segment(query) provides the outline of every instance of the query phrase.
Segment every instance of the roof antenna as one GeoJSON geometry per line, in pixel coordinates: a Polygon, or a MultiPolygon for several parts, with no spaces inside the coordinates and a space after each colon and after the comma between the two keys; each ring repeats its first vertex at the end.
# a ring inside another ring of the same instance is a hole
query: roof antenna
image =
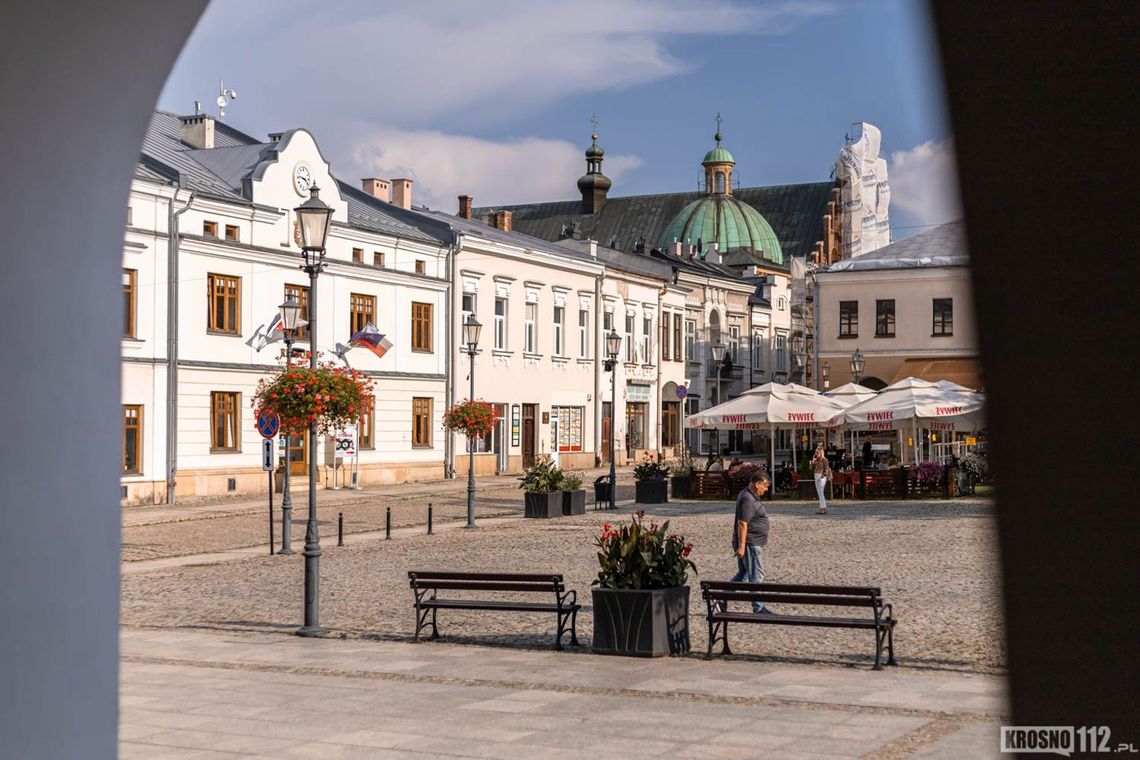
{"type": "Polygon", "coordinates": [[[219,85],[219,95],[216,101],[219,108],[219,112],[218,116],[219,120],[224,120],[225,114],[224,108],[228,105],[230,100],[237,100],[237,94],[235,90],[231,89],[227,90],[224,86],[224,81],[220,80],[219,85]]]}

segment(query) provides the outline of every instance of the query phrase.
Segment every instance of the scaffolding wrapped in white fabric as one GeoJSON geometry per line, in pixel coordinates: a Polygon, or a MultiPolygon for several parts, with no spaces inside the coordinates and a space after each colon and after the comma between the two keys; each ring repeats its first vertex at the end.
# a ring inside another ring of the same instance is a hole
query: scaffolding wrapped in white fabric
{"type": "Polygon", "coordinates": [[[837,176],[840,182],[842,209],[841,258],[856,257],[890,244],[889,221],[890,194],[887,161],[879,156],[881,141],[881,131],[871,123],[856,124],[855,135],[849,136],[837,159],[837,176]]]}

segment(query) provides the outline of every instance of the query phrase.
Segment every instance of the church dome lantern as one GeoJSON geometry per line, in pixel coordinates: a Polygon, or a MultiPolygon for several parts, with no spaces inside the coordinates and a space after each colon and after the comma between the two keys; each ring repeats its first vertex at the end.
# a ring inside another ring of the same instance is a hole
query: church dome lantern
{"type": "Polygon", "coordinates": [[[714,244],[721,255],[741,251],[759,263],[784,264],[784,258],[778,237],[769,223],[754,207],[732,196],[732,174],[735,163],[733,156],[721,143],[723,136],[719,129],[719,117],[718,113],[718,129],[714,137],[716,145],[706,153],[702,162],[705,175],[703,196],[685,205],[666,228],[660,245],[664,250],[675,241],[693,244],[699,239],[707,249],[714,244]]]}

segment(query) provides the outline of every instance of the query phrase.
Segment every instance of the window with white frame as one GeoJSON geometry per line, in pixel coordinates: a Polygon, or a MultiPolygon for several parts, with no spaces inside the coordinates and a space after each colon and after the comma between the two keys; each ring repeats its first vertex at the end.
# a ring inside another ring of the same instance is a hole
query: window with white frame
{"type": "Polygon", "coordinates": [[[590,339],[589,326],[589,312],[588,308],[580,308],[578,321],[579,329],[579,356],[584,359],[589,358],[590,353],[589,348],[590,339]]]}
{"type": "Polygon", "coordinates": [[[607,335],[613,328],[613,312],[611,308],[603,312],[603,332],[607,335]]]}
{"type": "Polygon", "coordinates": [[[753,366],[756,371],[764,371],[764,335],[760,332],[755,332],[752,339],[753,357],[753,366]]]}
{"type": "Polygon", "coordinates": [[[475,315],[476,305],[476,294],[471,291],[465,291],[462,295],[462,316],[461,323],[466,323],[469,316],[475,315]]]}
{"type": "Polygon", "coordinates": [[[625,318],[625,333],[624,337],[625,351],[625,361],[630,363],[634,361],[634,335],[635,317],[631,314],[627,314],[625,318]]]}
{"type": "Polygon", "coordinates": [[[652,362],[651,345],[651,340],[653,332],[652,317],[645,316],[643,319],[643,328],[641,336],[641,347],[642,363],[648,364],[652,362]]]}
{"type": "Polygon", "coordinates": [[[507,347],[507,322],[508,302],[506,297],[501,296],[497,296],[495,300],[494,327],[494,348],[500,350],[505,350],[507,347]]]}
{"type": "Polygon", "coordinates": [[[696,355],[695,349],[696,331],[696,321],[691,319],[685,319],[685,355],[692,361],[696,355]]]}
{"type": "Polygon", "coordinates": [[[739,326],[734,325],[729,327],[729,350],[732,361],[734,365],[739,364],[739,356],[740,330],[739,326]]]}
{"type": "Polygon", "coordinates": [[[525,307],[524,326],[524,352],[533,354],[537,352],[537,303],[532,302],[528,302],[525,307]]]}
{"type": "Polygon", "coordinates": [[[776,334],[775,346],[776,350],[775,371],[780,372],[787,372],[787,336],[783,333],[776,334]]]}
{"type": "Polygon", "coordinates": [[[553,354],[556,356],[564,356],[564,323],[565,307],[561,306],[554,306],[553,339],[553,354]]]}

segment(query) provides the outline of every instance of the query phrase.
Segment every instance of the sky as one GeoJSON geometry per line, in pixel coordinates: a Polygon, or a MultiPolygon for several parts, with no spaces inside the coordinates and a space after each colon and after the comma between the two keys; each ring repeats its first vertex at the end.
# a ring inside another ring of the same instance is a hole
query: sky
{"type": "Polygon", "coordinates": [[[890,165],[892,238],[898,240],[960,216],[952,139],[946,113],[938,53],[925,3],[920,0],[574,0],[444,0],[412,3],[383,0],[213,0],[182,52],[157,105],[175,113],[193,113],[195,99],[216,115],[219,80],[238,94],[225,108],[225,122],[256,137],[300,126],[314,133],[337,178],[353,183],[361,177],[412,177],[414,203],[455,213],[458,194],[473,194],[477,206],[575,199],[595,116],[613,196],[694,190],[720,114],[725,145],[736,158],[735,177],[745,187],[826,181],[853,122],[870,122],[882,130],[882,155],[890,165]]]}

